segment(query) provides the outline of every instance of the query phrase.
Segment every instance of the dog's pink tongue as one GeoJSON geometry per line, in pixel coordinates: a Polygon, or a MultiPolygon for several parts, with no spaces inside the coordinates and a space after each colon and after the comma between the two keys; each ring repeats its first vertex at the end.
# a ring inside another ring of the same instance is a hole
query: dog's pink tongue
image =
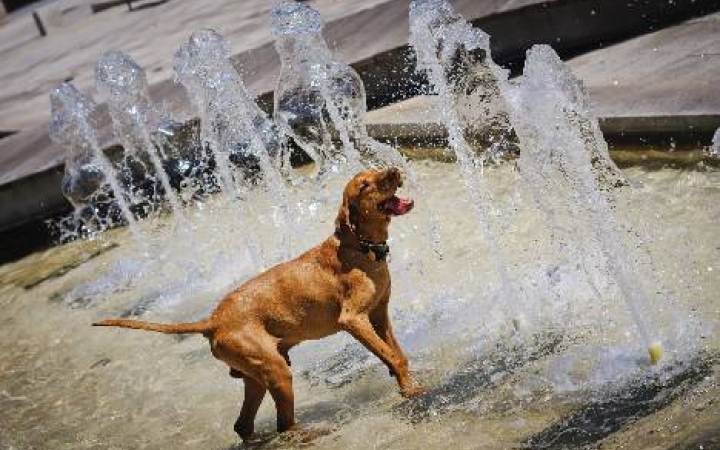
{"type": "Polygon", "coordinates": [[[411,210],[414,205],[414,201],[410,199],[405,199],[394,196],[385,202],[384,207],[386,211],[394,215],[401,215],[405,214],[411,210]]]}

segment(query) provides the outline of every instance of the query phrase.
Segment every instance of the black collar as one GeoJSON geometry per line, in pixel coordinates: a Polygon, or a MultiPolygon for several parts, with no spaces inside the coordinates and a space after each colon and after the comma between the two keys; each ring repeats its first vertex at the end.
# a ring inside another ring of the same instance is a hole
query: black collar
{"type": "MultiPolygon", "coordinates": [[[[356,236],[358,244],[358,249],[363,253],[368,256],[368,258],[374,261],[385,261],[390,253],[390,248],[386,241],[378,243],[362,239],[356,236]]],[[[335,232],[335,236],[340,240],[340,229],[338,228],[335,232]]]]}
{"type": "Polygon", "coordinates": [[[367,255],[370,259],[378,261],[385,261],[390,252],[390,248],[386,242],[376,243],[360,239],[359,238],[358,243],[361,251],[367,255]]]}

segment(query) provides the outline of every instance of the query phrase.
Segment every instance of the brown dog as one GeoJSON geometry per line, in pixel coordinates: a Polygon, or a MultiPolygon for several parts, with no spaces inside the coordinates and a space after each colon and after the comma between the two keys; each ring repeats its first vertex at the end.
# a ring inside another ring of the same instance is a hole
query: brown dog
{"type": "Polygon", "coordinates": [[[253,434],[255,416],[265,394],[268,389],[277,407],[277,431],[282,432],[295,428],[293,387],[288,351],[302,341],[322,338],[343,330],[348,332],[385,363],[397,380],[402,395],[408,397],[420,393],[423,389],[413,386],[407,360],[394,337],[388,311],[391,283],[386,256],[389,250],[386,244],[391,216],[405,214],[413,208],[413,202],[395,196],[396,189],[403,185],[399,170],[393,168],[385,171],[365,171],[355,176],[346,186],[341,207],[337,216],[335,233],[321,244],[291,261],[277,265],[229,293],[208,319],[193,323],[177,324],[157,324],[134,320],[114,319],[103,320],[93,325],[123,327],[170,333],[201,333],[209,339],[213,355],[229,365],[231,376],[245,378],[245,399],[234,429],[245,440],[253,434]]]}

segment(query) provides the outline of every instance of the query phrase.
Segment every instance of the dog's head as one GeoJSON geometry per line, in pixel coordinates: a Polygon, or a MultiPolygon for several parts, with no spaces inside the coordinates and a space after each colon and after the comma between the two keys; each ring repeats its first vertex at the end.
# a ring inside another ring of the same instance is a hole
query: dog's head
{"type": "Polygon", "coordinates": [[[351,179],[344,189],[343,200],[336,222],[336,227],[345,227],[354,232],[360,227],[387,226],[391,217],[405,214],[412,210],[414,204],[412,200],[400,198],[395,195],[396,191],[403,183],[402,177],[398,169],[391,168],[386,170],[369,170],[361,172],[351,179]]]}

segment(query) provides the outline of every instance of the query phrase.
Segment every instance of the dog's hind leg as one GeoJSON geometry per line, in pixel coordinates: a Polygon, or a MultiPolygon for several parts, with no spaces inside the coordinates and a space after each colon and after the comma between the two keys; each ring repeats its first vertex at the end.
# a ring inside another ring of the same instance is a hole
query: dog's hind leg
{"type": "Polygon", "coordinates": [[[249,439],[254,432],[254,421],[260,406],[267,390],[264,386],[249,376],[244,376],[244,382],[245,386],[243,403],[240,414],[234,425],[235,432],[244,440],[249,439]]]}
{"type": "MultiPolygon", "coordinates": [[[[213,354],[219,359],[225,362],[232,368],[244,374],[246,382],[251,379],[261,387],[270,391],[277,408],[277,429],[279,433],[295,428],[294,405],[294,400],[291,371],[284,357],[278,349],[277,342],[274,338],[263,333],[239,332],[234,332],[219,336],[215,339],[213,347],[213,354]]],[[[260,388],[251,388],[253,397],[259,403],[256,407],[253,402],[247,403],[247,414],[240,417],[236,426],[245,430],[252,430],[251,411],[253,420],[262,398],[256,399],[260,393],[260,388]]],[[[252,384],[246,384],[246,395],[248,387],[252,384]]]]}
{"type": "Polygon", "coordinates": [[[267,362],[265,374],[266,384],[269,391],[275,402],[277,411],[277,431],[282,432],[290,430],[295,428],[294,403],[294,396],[291,371],[283,356],[277,353],[267,362]]]}

